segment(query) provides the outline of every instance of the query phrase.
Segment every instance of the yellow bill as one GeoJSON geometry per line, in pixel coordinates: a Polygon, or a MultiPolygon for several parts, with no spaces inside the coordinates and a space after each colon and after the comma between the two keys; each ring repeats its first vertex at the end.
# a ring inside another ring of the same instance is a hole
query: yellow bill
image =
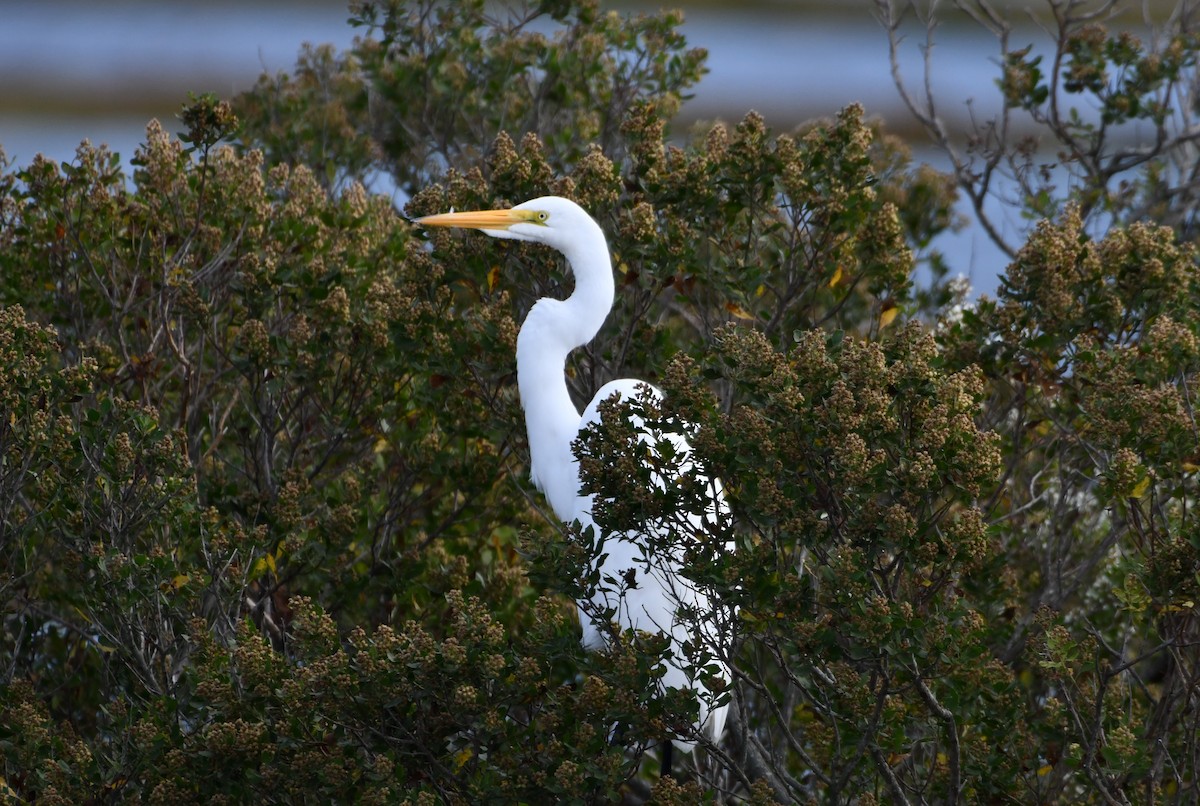
{"type": "Polygon", "coordinates": [[[485,230],[505,230],[518,223],[541,223],[538,211],[528,210],[505,209],[499,210],[453,212],[426,216],[413,220],[416,224],[426,227],[432,226],[469,228],[485,230]]]}

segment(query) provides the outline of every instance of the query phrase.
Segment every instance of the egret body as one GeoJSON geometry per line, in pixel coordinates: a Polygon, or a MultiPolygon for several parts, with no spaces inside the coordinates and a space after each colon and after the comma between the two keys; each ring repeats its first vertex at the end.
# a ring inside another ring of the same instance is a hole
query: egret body
{"type": "MultiPolygon", "coordinates": [[[[556,515],[566,522],[579,521],[584,528],[592,526],[592,496],[581,495],[578,462],[570,446],[582,429],[599,420],[598,405],[615,394],[632,399],[644,388],[661,397],[657,389],[639,380],[621,379],[602,386],[581,416],[569,395],[564,369],[570,352],[592,341],[610,312],[614,298],[614,278],[605,236],[599,225],[575,203],[559,197],[541,197],[504,210],[447,213],[416,219],[419,225],[475,228],[491,236],[542,243],[556,249],[566,257],[575,279],[575,291],[565,300],[542,298],[534,304],[521,327],[516,348],[518,387],[526,421],[533,482],[545,495],[556,515]]],[[[707,596],[678,574],[681,557],[649,553],[642,547],[637,531],[604,536],[600,586],[589,603],[579,603],[584,646],[592,650],[604,645],[609,625],[595,623],[587,612],[613,608],[621,628],[663,632],[672,638],[675,658],[685,657],[681,644],[696,638],[694,626],[682,624],[675,614],[681,604],[692,607],[703,617],[712,618],[707,596]],[[615,582],[634,578],[635,586],[615,586],[615,582]]],[[[717,741],[723,733],[727,705],[710,709],[706,697],[700,697],[699,727],[717,741]]],[[[700,690],[704,684],[690,677],[674,659],[668,660],[663,682],[667,687],[700,690]]],[[[717,517],[724,507],[719,484],[713,481],[712,517],[717,517]]],[[[679,454],[689,450],[683,435],[667,434],[679,454]]],[[[708,620],[705,637],[711,646],[717,628],[708,620]]],[[[697,532],[704,526],[692,515],[692,525],[697,532]]],[[[680,749],[689,750],[691,743],[675,740],[680,749]]],[[[728,669],[721,666],[725,680],[729,679],[728,669]]]]}

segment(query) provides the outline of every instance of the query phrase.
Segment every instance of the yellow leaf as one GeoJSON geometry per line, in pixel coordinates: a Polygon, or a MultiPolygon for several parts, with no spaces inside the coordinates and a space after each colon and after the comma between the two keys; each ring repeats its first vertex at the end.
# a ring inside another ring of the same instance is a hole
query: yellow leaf
{"type": "Polygon", "coordinates": [[[267,554],[258,559],[255,563],[252,570],[252,576],[258,577],[268,570],[272,573],[276,573],[276,559],[274,554],[267,554]]]}
{"type": "Polygon", "coordinates": [[[473,750],[469,747],[461,750],[454,756],[454,767],[456,772],[460,771],[465,764],[473,757],[473,750]]]}
{"type": "Polygon", "coordinates": [[[765,285],[761,284],[756,288],[755,295],[757,297],[762,297],[765,292],[765,285]]]}
{"type": "Polygon", "coordinates": [[[893,302],[885,302],[881,311],[879,320],[881,329],[889,326],[895,319],[899,312],[899,308],[893,302]]]}
{"type": "Polygon", "coordinates": [[[1144,497],[1150,485],[1150,477],[1148,475],[1135,485],[1130,494],[1130,497],[1137,499],[1144,497]]]}
{"type": "Polygon", "coordinates": [[[836,267],[836,268],[834,273],[828,283],[828,287],[833,288],[837,286],[843,277],[843,271],[840,265],[836,267]]]}
{"type": "Polygon", "coordinates": [[[1200,465],[1194,463],[1189,461],[1182,462],[1182,468],[1185,472],[1189,473],[1193,473],[1200,469],[1200,465]]]}
{"type": "Polygon", "coordinates": [[[730,314],[737,318],[747,320],[751,320],[755,319],[754,315],[738,304],[731,302],[727,302],[725,308],[730,314]]]}
{"type": "Polygon", "coordinates": [[[18,796],[14,789],[11,788],[4,777],[0,775],[0,795],[3,795],[6,801],[14,802],[19,802],[18,796]]]}
{"type": "Polygon", "coordinates": [[[376,454],[380,454],[387,450],[388,446],[388,442],[385,438],[381,437],[374,443],[373,452],[376,454]]]}
{"type": "Polygon", "coordinates": [[[1037,770],[1037,774],[1039,777],[1043,777],[1050,773],[1053,769],[1053,765],[1044,765],[1037,770]]]}
{"type": "Polygon", "coordinates": [[[500,265],[494,265],[489,271],[487,275],[488,290],[489,292],[493,291],[499,281],[500,275],[500,265]]]}
{"type": "Polygon", "coordinates": [[[174,577],[172,581],[172,587],[176,590],[181,588],[189,582],[189,576],[185,574],[181,574],[174,577]]]}

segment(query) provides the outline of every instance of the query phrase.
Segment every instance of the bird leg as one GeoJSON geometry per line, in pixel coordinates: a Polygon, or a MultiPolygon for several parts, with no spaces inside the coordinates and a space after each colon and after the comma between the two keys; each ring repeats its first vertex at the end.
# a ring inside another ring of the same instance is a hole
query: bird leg
{"type": "Polygon", "coordinates": [[[672,768],[673,755],[674,745],[672,739],[665,739],[662,746],[660,765],[660,778],[673,777],[672,768]]]}

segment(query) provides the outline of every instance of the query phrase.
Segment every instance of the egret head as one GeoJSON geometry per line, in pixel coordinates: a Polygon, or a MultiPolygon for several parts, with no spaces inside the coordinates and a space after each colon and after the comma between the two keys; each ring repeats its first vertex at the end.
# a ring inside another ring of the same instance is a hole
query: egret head
{"type": "Polygon", "coordinates": [[[527,201],[510,209],[445,213],[416,219],[414,223],[427,227],[435,226],[471,228],[481,230],[490,236],[543,243],[565,253],[587,236],[602,235],[598,226],[585,211],[569,199],[553,196],[546,196],[527,201]]]}

